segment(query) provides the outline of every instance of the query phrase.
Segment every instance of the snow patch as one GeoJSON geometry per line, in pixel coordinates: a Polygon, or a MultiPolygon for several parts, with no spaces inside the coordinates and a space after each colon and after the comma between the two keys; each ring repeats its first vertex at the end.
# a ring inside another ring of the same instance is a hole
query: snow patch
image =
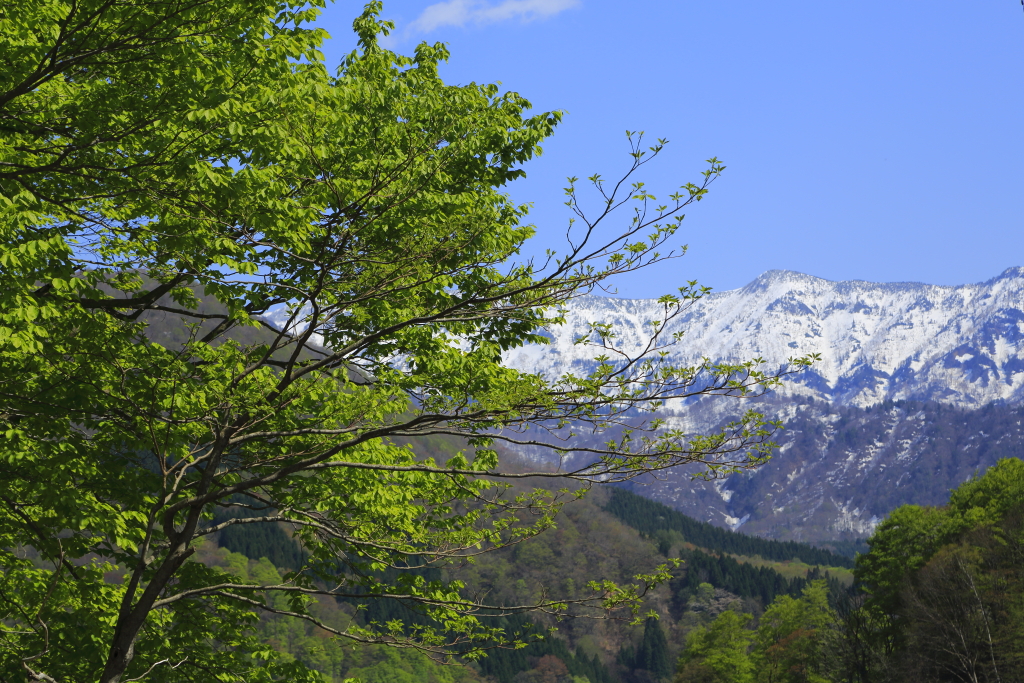
{"type": "Polygon", "coordinates": [[[836,532],[852,532],[861,536],[868,536],[872,534],[879,523],[881,519],[873,515],[866,519],[861,518],[864,513],[858,508],[850,509],[850,503],[836,503],[833,499],[832,503],[836,505],[838,513],[832,527],[836,532]]]}
{"type": "Polygon", "coordinates": [[[723,488],[726,483],[726,480],[714,480],[713,485],[716,491],[723,501],[727,503],[730,501],[735,491],[723,488]]]}
{"type": "Polygon", "coordinates": [[[750,516],[749,514],[745,515],[741,518],[733,517],[723,513],[724,520],[729,528],[734,531],[738,530],[741,526],[749,520],[750,516]]]}

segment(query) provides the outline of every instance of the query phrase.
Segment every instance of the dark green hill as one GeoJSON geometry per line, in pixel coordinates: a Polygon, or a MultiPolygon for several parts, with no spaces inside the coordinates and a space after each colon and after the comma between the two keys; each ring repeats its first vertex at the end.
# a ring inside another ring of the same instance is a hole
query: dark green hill
{"type": "Polygon", "coordinates": [[[786,561],[797,559],[806,564],[850,568],[854,566],[853,560],[827,550],[791,541],[777,541],[751,536],[714,526],[706,522],[698,521],[664,505],[620,488],[613,488],[609,500],[604,509],[629,526],[652,538],[662,531],[675,531],[681,534],[685,541],[709,551],[748,556],[758,555],[767,560],[786,561]]]}

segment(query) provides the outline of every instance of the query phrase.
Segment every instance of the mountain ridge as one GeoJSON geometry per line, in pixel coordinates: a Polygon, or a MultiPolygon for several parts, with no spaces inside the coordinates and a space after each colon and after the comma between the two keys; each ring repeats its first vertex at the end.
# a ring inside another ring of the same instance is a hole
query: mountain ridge
{"type": "MultiPolygon", "coordinates": [[[[986,282],[960,286],[854,281],[831,281],[792,271],[769,270],[742,288],[707,295],[694,303],[669,323],[665,333],[685,332],[681,342],[668,350],[670,362],[693,366],[704,356],[714,361],[740,361],[761,356],[773,367],[782,366],[789,357],[818,352],[823,359],[788,383],[781,393],[864,407],[888,400],[933,400],[960,406],[980,406],[993,401],[1024,402],[1024,267],[1011,267],[986,282]]],[[[592,365],[597,349],[572,343],[594,322],[611,323],[623,350],[638,352],[646,338],[645,323],[663,318],[664,308],[654,300],[587,296],[575,300],[567,308],[566,324],[547,330],[551,344],[526,346],[507,353],[507,363],[519,369],[551,375],[570,369],[580,371],[592,365]]],[[[669,405],[670,413],[683,407],[669,405]]]]}
{"type": "Polygon", "coordinates": [[[903,504],[942,506],[950,491],[1003,459],[1024,457],[1024,405],[991,404],[974,410],[933,402],[897,401],[868,408],[786,400],[758,407],[767,414],[781,418],[786,427],[774,439],[779,445],[769,462],[750,472],[739,473],[710,482],[692,479],[693,468],[682,467],[634,483],[630,488],[636,493],[669,506],[693,518],[749,534],[775,539],[818,543],[867,538],[887,513],[903,504]]]}

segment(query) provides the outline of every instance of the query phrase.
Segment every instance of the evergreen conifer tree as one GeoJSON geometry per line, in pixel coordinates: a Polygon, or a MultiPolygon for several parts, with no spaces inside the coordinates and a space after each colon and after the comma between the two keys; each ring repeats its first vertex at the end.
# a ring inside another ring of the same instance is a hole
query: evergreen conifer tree
{"type": "Polygon", "coordinates": [[[649,671],[659,678],[664,678],[670,676],[672,672],[672,667],[668,653],[668,645],[666,637],[658,619],[650,616],[645,623],[644,635],[635,658],[635,667],[649,671]]]}

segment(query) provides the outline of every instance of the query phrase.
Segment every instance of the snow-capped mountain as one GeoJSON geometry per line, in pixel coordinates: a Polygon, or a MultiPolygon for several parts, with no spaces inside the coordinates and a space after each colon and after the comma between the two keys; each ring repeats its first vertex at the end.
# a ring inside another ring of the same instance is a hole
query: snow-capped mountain
{"type": "MultiPolygon", "coordinates": [[[[672,322],[667,332],[686,331],[670,355],[672,363],[692,365],[707,357],[714,361],[740,361],[761,356],[774,368],[793,356],[818,353],[822,359],[771,396],[757,402],[758,409],[787,426],[775,440],[780,446],[769,463],[752,472],[709,483],[692,479],[693,472],[679,467],[637,486],[636,491],[705,521],[764,536],[818,542],[867,536],[887,513],[903,503],[942,505],[951,489],[1003,457],[1024,457],[1024,268],[1011,268],[986,283],[953,287],[910,283],[834,282],[793,272],[771,270],[741,289],[706,296],[672,322]]],[[[518,368],[553,376],[568,370],[587,371],[597,350],[572,343],[594,322],[612,324],[618,347],[635,354],[647,340],[647,322],[665,316],[657,301],[586,297],[572,303],[564,325],[548,330],[552,342],[511,351],[506,361],[518,368]]],[[[752,406],[722,398],[691,405],[668,404],[662,414],[672,426],[704,431],[752,406]]]]}
{"type": "MultiPolygon", "coordinates": [[[[1014,403],[1024,401],[1024,268],[1011,268],[986,283],[958,286],[939,286],[915,283],[834,282],[790,271],[769,271],[741,289],[707,295],[671,322],[667,332],[685,331],[685,336],[670,352],[675,364],[694,364],[705,356],[715,361],[740,361],[762,356],[773,367],[792,357],[818,352],[822,358],[782,391],[846,405],[867,406],[886,400],[933,400],[961,406],[978,406],[998,400],[1014,403]]],[[[593,347],[572,344],[592,322],[612,323],[618,344],[625,350],[638,350],[647,340],[648,321],[663,319],[665,309],[655,301],[586,296],[571,303],[566,324],[550,329],[551,343],[517,349],[507,356],[512,367],[554,375],[571,368],[583,370],[596,352],[593,347]]]]}

